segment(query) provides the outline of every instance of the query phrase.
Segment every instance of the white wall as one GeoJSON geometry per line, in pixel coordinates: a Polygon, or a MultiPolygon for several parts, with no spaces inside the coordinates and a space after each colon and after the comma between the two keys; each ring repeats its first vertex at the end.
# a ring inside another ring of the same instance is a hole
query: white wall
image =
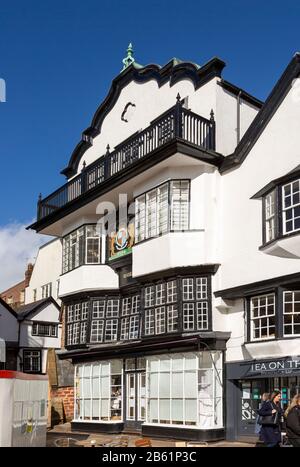
{"type": "Polygon", "coordinates": [[[5,340],[6,341],[17,342],[18,340],[18,325],[17,318],[11,313],[0,303],[0,338],[5,340]]]}
{"type": "Polygon", "coordinates": [[[47,349],[50,348],[61,349],[61,337],[62,327],[59,321],[59,316],[60,312],[54,304],[50,303],[31,314],[27,316],[29,317],[20,322],[20,332],[19,357],[18,361],[20,369],[20,358],[23,359],[23,348],[38,348],[42,350],[41,354],[42,366],[42,373],[46,373],[47,357],[47,349]],[[32,335],[32,326],[34,322],[45,322],[58,325],[57,337],[35,336],[32,335]]]}
{"type": "MultiPolygon", "coordinates": [[[[224,90],[221,86],[217,85],[218,78],[214,78],[195,91],[192,81],[188,79],[183,80],[170,87],[169,81],[160,87],[155,80],[142,83],[130,82],[122,91],[116,103],[104,120],[102,125],[101,134],[94,139],[92,147],[88,149],[82,157],[78,169],[79,174],[85,161],[87,165],[106,153],[106,145],[110,144],[110,151],[113,151],[114,147],[141,129],[145,129],[156,118],[175,104],[178,92],[182,98],[188,97],[188,108],[209,120],[212,108],[215,114],[217,133],[217,151],[226,155],[232,152],[236,145],[236,116],[237,110],[236,97],[224,90]],[[128,122],[121,121],[121,115],[128,101],[136,105],[133,115],[128,122]]],[[[255,116],[258,110],[244,102],[241,106],[241,130],[242,134],[255,116]]]]}
{"type": "MultiPolygon", "coordinates": [[[[216,124],[216,137],[217,151],[226,156],[234,152],[235,148],[237,145],[237,130],[238,124],[237,120],[238,108],[237,97],[223,88],[222,86],[217,86],[216,90],[217,94],[216,104],[217,103],[215,116],[216,124]]],[[[259,110],[240,98],[240,138],[242,137],[259,110]]]]}
{"type": "Polygon", "coordinates": [[[299,134],[300,106],[289,93],[241,166],[222,176],[222,264],[220,290],[244,284],[272,278],[278,276],[299,272],[300,264],[299,259],[283,258],[267,255],[258,249],[262,242],[262,200],[251,200],[252,196],[272,180],[286,174],[299,165],[300,157],[299,134]]]}
{"type": "Polygon", "coordinates": [[[62,265],[62,247],[60,239],[56,239],[44,245],[39,249],[30,281],[29,285],[25,290],[25,305],[34,301],[34,289],[38,290],[36,300],[42,299],[42,286],[51,282],[52,284],[52,296],[60,305],[60,301],[57,296],[57,281],[61,273],[62,265]]]}
{"type": "Polygon", "coordinates": [[[149,177],[142,185],[137,185],[134,191],[134,198],[168,180],[175,179],[189,179],[191,192],[190,213],[190,230],[196,229],[197,231],[171,233],[136,244],[133,248],[133,277],[173,267],[219,263],[219,207],[219,185],[220,175],[215,167],[199,162],[192,166],[170,167],[161,171],[153,177],[149,177]]]}
{"type": "Polygon", "coordinates": [[[20,327],[20,347],[33,347],[56,348],[61,348],[61,326],[59,323],[59,311],[55,305],[50,303],[45,306],[34,313],[29,315],[28,318],[22,321],[20,327]],[[51,323],[59,325],[58,335],[58,338],[52,337],[48,337],[32,336],[32,324],[35,322],[44,322],[51,323]]]}
{"type": "Polygon", "coordinates": [[[110,266],[104,265],[83,265],[61,276],[60,287],[60,297],[76,293],[82,291],[112,289],[118,288],[118,276],[110,266]]]}

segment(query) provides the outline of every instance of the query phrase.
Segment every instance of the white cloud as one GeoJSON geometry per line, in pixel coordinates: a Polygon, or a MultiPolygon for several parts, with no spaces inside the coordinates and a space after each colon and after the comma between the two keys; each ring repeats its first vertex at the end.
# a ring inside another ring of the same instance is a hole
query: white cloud
{"type": "Polygon", "coordinates": [[[1,292],[23,280],[26,267],[28,262],[34,262],[39,246],[50,240],[49,237],[37,234],[33,231],[27,231],[26,228],[30,223],[23,224],[14,222],[0,227],[0,292],[1,292]]]}

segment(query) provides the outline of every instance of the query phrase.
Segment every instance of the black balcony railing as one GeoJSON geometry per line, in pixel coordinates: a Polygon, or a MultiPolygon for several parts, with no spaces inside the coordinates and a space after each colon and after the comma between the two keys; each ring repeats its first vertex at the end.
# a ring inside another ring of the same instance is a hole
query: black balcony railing
{"type": "Polygon", "coordinates": [[[175,139],[181,139],[207,150],[215,150],[215,124],[213,112],[212,111],[210,120],[206,119],[183,107],[179,96],[178,96],[176,105],[154,120],[149,127],[133,135],[116,147],[113,152],[109,152],[109,145],[105,155],[104,155],[88,166],[84,166],[80,174],[67,183],[50,195],[43,199],[39,198],[37,218],[40,220],[78,198],[83,194],[99,185],[106,180],[121,172],[129,166],[148,155],[165,144],[175,139]]]}

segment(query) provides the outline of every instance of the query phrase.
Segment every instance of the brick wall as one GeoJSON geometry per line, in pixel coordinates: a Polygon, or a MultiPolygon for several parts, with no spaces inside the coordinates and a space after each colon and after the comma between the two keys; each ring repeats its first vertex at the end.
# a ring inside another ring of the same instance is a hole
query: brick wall
{"type": "Polygon", "coordinates": [[[52,412],[52,425],[54,425],[62,422],[71,421],[74,417],[74,387],[60,387],[58,388],[52,388],[50,394],[51,398],[52,412]]]}

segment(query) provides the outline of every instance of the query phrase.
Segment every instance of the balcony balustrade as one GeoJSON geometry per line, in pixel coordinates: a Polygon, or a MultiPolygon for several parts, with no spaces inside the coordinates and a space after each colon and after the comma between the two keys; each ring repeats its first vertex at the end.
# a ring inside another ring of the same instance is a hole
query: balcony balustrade
{"type": "Polygon", "coordinates": [[[45,218],[74,200],[79,198],[85,193],[99,186],[105,181],[112,178],[123,171],[130,166],[136,163],[173,140],[179,140],[187,142],[200,148],[206,150],[215,150],[215,123],[213,111],[209,120],[183,107],[182,102],[178,94],[176,105],[165,112],[152,122],[148,128],[136,133],[115,147],[114,151],[110,153],[108,145],[106,154],[102,156],[88,166],[84,165],[81,173],[44,199],[39,197],[37,219],[38,221],[45,218]]]}

